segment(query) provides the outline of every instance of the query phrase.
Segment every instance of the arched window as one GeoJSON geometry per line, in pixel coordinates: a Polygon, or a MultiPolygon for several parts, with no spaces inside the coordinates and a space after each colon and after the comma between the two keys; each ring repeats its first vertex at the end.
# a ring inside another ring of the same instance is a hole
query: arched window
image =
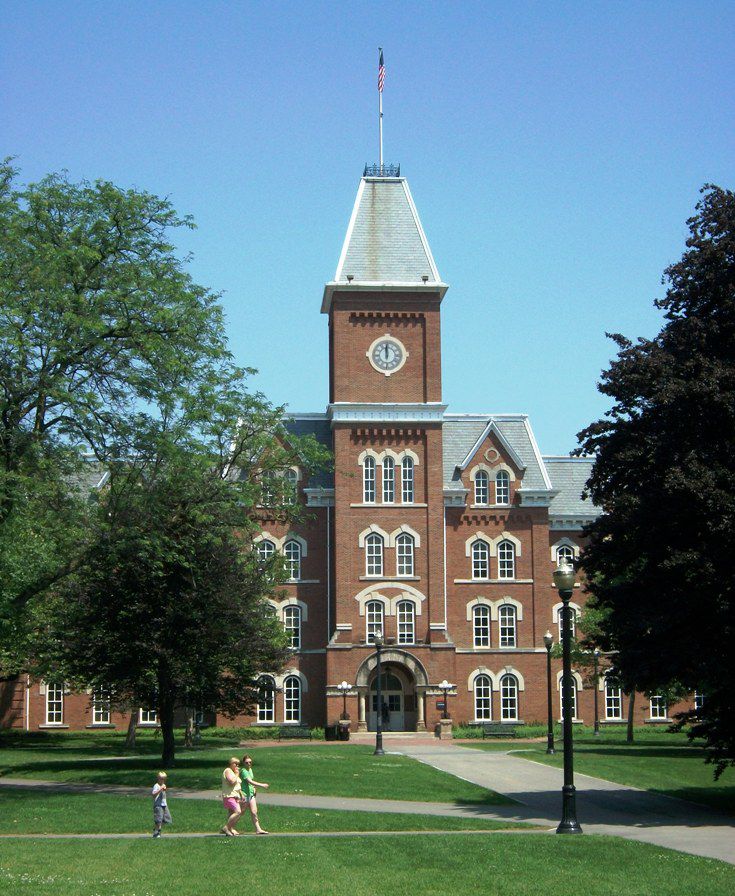
{"type": "Polygon", "coordinates": [[[492,690],[491,681],[489,677],[485,675],[478,675],[475,679],[474,686],[475,721],[492,721],[492,690]]]}
{"type": "Polygon", "coordinates": [[[489,548],[487,544],[479,539],[472,543],[472,579],[485,579],[489,578],[489,548]]]}
{"type": "Polygon", "coordinates": [[[566,564],[573,567],[575,558],[574,553],[574,549],[569,545],[560,545],[557,549],[557,565],[561,566],[561,565],[566,564]]]}
{"type": "Polygon", "coordinates": [[[502,677],[500,682],[501,698],[501,721],[518,721],[518,682],[515,675],[507,674],[502,677]]]}
{"type": "Polygon", "coordinates": [[[105,688],[98,688],[93,691],[92,696],[92,724],[97,725],[108,725],[110,721],[111,702],[109,689],[105,688]]]}
{"type": "Polygon", "coordinates": [[[369,601],[366,606],[366,639],[368,644],[372,643],[375,636],[379,634],[383,635],[383,606],[381,602],[377,601],[369,601]]]}
{"type": "MultiPolygon", "coordinates": [[[[571,684],[572,719],[576,721],[577,719],[577,684],[576,679],[572,675],[571,684]]],[[[559,682],[560,702],[560,718],[564,719],[563,702],[563,678],[560,678],[559,682]]]]}
{"type": "Polygon", "coordinates": [[[301,719],[301,683],[299,678],[295,676],[288,676],[284,682],[284,723],[300,723],[301,719]]]}
{"type": "Polygon", "coordinates": [[[501,605],[498,611],[499,625],[499,647],[517,647],[517,642],[516,630],[517,626],[517,618],[516,607],[509,605],[501,605]]]}
{"type": "Polygon", "coordinates": [[[266,539],[257,543],[256,548],[258,558],[261,563],[265,563],[275,554],[275,544],[271,541],[266,539]]]}
{"type": "Polygon", "coordinates": [[[284,546],[284,553],[286,561],[286,567],[288,578],[295,581],[301,579],[301,546],[296,540],[289,540],[284,546]]]}
{"type": "Polygon", "coordinates": [[[515,547],[511,541],[501,541],[497,548],[498,562],[498,579],[515,579],[515,547]]]}
{"type": "Polygon", "coordinates": [[[365,457],[363,467],[363,503],[374,503],[376,499],[376,462],[374,458],[369,455],[365,457]]]}
{"type": "MultiPolygon", "coordinates": [[[[569,609],[571,629],[570,630],[571,638],[576,638],[576,628],[578,620],[578,612],[575,608],[570,606],[569,609]]],[[[561,607],[558,614],[559,628],[559,644],[563,643],[563,612],[561,607]]]]}
{"type": "Polygon", "coordinates": [[[392,457],[388,456],[384,458],[382,465],[382,499],[384,503],[394,503],[395,499],[395,463],[392,457]]]}
{"type": "Polygon", "coordinates": [[[46,690],[46,725],[63,725],[64,690],[63,684],[56,682],[47,683],[46,690]]]}
{"type": "Polygon", "coordinates": [[[510,502],[510,477],[507,471],[501,470],[496,473],[495,480],[495,492],[496,504],[501,505],[508,505],[510,502]]]}
{"type": "Polygon", "coordinates": [[[298,471],[291,469],[287,469],[284,475],[286,482],[286,486],[284,498],[286,504],[290,504],[291,505],[296,503],[298,484],[298,471]]]}
{"type": "Polygon", "coordinates": [[[608,720],[622,720],[622,690],[619,684],[613,680],[605,679],[605,718],[608,720]]]}
{"type": "Polygon", "coordinates": [[[261,676],[258,682],[258,690],[257,721],[261,723],[273,723],[275,719],[274,713],[275,693],[276,688],[275,681],[271,676],[261,676]]]}
{"type": "Polygon", "coordinates": [[[491,616],[489,607],[485,605],[478,605],[473,608],[473,643],[475,648],[490,647],[491,616]]]}
{"type": "Polygon", "coordinates": [[[402,576],[414,576],[414,540],[412,535],[403,533],[396,538],[396,551],[397,575],[402,576]]]}
{"type": "Polygon", "coordinates": [[[481,470],[476,473],[474,481],[474,504],[487,505],[489,502],[489,478],[487,472],[481,470]]]}
{"type": "Polygon", "coordinates": [[[284,608],[283,619],[284,617],[284,627],[289,637],[289,648],[296,650],[300,649],[301,643],[301,620],[302,616],[300,607],[295,605],[289,605],[284,608]]]}
{"type": "Polygon", "coordinates": [[[414,503],[414,462],[412,458],[404,456],[402,460],[401,468],[402,498],[403,503],[414,503]]]}
{"type": "Polygon", "coordinates": [[[399,644],[415,644],[415,606],[413,602],[409,601],[400,601],[397,606],[398,637],[397,640],[399,644]]]}
{"type": "Polygon", "coordinates": [[[383,576],[383,564],[384,542],[382,536],[372,533],[365,538],[366,560],[366,575],[371,576],[383,576]]]}
{"type": "Polygon", "coordinates": [[[263,506],[270,507],[275,503],[275,474],[271,471],[265,471],[261,477],[261,502],[263,506]]]}

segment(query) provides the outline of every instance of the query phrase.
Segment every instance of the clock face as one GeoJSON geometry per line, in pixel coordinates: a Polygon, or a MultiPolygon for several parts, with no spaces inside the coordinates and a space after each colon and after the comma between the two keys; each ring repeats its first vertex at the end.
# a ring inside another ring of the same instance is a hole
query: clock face
{"type": "Polygon", "coordinates": [[[401,342],[393,337],[385,336],[375,340],[366,354],[374,368],[388,376],[400,369],[406,361],[408,354],[401,342]]]}

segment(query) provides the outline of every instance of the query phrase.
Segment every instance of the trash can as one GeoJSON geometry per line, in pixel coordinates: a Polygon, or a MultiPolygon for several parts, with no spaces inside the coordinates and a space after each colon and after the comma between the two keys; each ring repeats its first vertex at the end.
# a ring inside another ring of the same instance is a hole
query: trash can
{"type": "Polygon", "coordinates": [[[350,737],[350,726],[348,722],[338,724],[338,736],[340,741],[349,741],[350,737]]]}
{"type": "Polygon", "coordinates": [[[329,725],[325,727],[325,741],[336,741],[338,738],[338,725],[329,725]]]}

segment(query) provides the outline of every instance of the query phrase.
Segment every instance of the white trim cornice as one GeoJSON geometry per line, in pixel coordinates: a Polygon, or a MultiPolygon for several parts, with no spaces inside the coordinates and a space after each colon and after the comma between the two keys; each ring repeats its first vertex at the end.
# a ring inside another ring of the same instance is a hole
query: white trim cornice
{"type": "Polygon", "coordinates": [[[362,403],[340,402],[330,404],[327,409],[327,415],[333,426],[338,423],[375,423],[398,424],[425,423],[442,423],[447,405],[438,402],[424,403],[362,403]]]}

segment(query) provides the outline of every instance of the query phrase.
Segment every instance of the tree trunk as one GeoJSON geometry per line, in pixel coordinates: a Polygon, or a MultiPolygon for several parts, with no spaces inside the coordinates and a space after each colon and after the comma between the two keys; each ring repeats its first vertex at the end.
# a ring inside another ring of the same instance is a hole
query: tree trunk
{"type": "Polygon", "coordinates": [[[634,743],[634,731],[633,727],[634,719],[635,697],[635,688],[629,693],[629,701],[627,727],[626,743],[634,743]]]}
{"type": "Polygon", "coordinates": [[[138,711],[135,709],[131,709],[125,741],[125,749],[134,749],[136,742],[136,731],[138,711]]]}
{"type": "Polygon", "coordinates": [[[195,712],[193,708],[187,706],[187,715],[184,742],[184,746],[187,748],[192,748],[194,741],[194,735],[195,721],[194,716],[195,712]]]}
{"type": "Polygon", "coordinates": [[[160,700],[159,711],[159,721],[161,729],[163,745],[162,746],[162,763],[164,768],[168,768],[174,765],[175,755],[174,724],[174,703],[172,699],[162,697],[160,700]]]}

